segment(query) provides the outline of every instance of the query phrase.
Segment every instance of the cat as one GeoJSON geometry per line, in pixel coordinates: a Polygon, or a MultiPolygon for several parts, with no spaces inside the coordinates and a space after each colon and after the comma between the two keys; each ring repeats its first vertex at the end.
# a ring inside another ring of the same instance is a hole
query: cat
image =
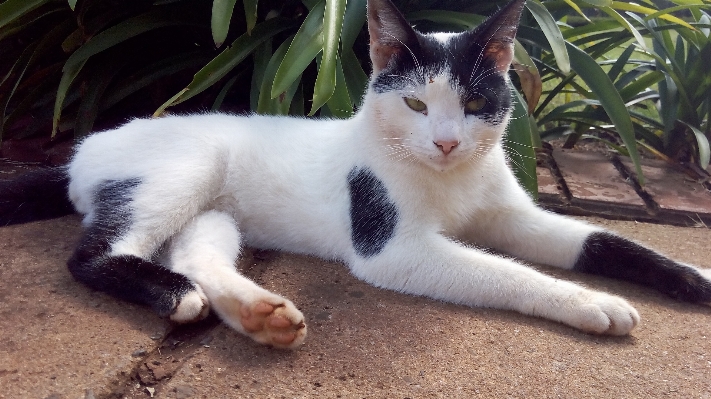
{"type": "Polygon", "coordinates": [[[603,229],[540,209],[518,184],[508,165],[501,141],[511,116],[513,90],[508,74],[513,56],[513,43],[525,0],[513,0],[473,30],[461,33],[422,34],[411,27],[390,0],[369,0],[367,12],[373,73],[359,111],[349,120],[319,120],[279,116],[208,114],[134,120],[114,130],[95,133],[81,142],[67,167],[43,170],[1,184],[0,221],[4,225],[80,212],[86,229],[67,266],[75,278],[88,286],[123,299],[151,306],[157,313],[179,323],[203,319],[212,308],[227,325],[261,343],[280,348],[295,348],[302,344],[307,332],[304,316],[292,302],[255,284],[237,271],[234,265],[244,245],[313,255],[345,263],[354,276],[378,287],[464,305],[507,309],[560,322],[592,334],[628,335],[640,321],[639,313],[624,299],[541,274],[515,259],[627,280],[646,285],[688,302],[711,304],[711,271],[679,263],[603,229]],[[491,248],[516,258],[494,254],[483,248],[491,248]]]}

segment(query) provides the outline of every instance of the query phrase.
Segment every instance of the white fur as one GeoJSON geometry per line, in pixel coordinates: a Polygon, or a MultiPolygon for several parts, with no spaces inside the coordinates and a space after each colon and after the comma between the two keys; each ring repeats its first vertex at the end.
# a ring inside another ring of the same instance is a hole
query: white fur
{"type": "MultiPolygon", "coordinates": [[[[260,301],[284,307],[285,317],[298,324],[304,317],[289,301],[267,291],[239,274],[233,266],[242,245],[304,253],[346,262],[355,275],[377,286],[468,305],[502,308],[556,320],[594,333],[627,334],[640,318],[626,301],[543,275],[512,260],[476,249],[472,244],[495,248],[526,260],[571,268],[586,237],[597,228],[538,209],[521,189],[506,164],[501,144],[502,128],[465,115],[444,74],[426,86],[377,95],[370,91],[359,113],[349,120],[311,120],[258,115],[243,117],[218,114],[168,117],[154,120],[135,120],[115,130],[92,135],[81,144],[70,166],[70,198],[89,224],[93,216],[93,194],[103,180],[141,178],[132,199],[132,227],[112,248],[112,253],[151,258],[169,241],[168,266],[195,282],[221,317],[232,327],[264,343],[269,338],[247,332],[233,305],[252,306],[260,301]],[[394,236],[380,254],[366,259],[356,255],[351,239],[347,174],[355,167],[367,167],[383,182],[400,215],[394,236]],[[445,156],[433,142],[443,135],[451,135],[461,143],[445,156]],[[405,95],[415,96],[429,106],[427,115],[413,112],[401,98],[405,95]]],[[[204,311],[197,302],[176,314],[178,319],[198,318],[204,311]]],[[[302,343],[305,328],[293,346],[302,343]]]]}

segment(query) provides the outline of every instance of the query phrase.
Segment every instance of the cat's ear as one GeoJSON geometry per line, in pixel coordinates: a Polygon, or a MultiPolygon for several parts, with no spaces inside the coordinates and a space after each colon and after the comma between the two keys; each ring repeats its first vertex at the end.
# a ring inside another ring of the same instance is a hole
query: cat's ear
{"type": "Polygon", "coordinates": [[[415,52],[419,47],[419,42],[415,32],[405,19],[398,9],[392,4],[390,0],[368,0],[368,26],[370,37],[370,54],[373,65],[373,73],[374,75],[386,67],[392,58],[397,55],[407,52],[408,56],[416,57],[415,52]]]}
{"type": "Polygon", "coordinates": [[[514,41],[522,12],[524,8],[525,0],[512,0],[508,4],[498,11],[473,31],[469,33],[474,35],[479,48],[483,48],[484,57],[493,60],[499,73],[507,73],[513,60],[514,46],[514,41]]]}

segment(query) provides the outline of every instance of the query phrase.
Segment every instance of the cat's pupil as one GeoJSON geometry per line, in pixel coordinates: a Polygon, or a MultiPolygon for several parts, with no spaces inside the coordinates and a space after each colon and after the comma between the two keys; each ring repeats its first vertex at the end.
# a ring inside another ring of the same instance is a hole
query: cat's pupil
{"type": "Polygon", "coordinates": [[[426,112],[427,108],[426,104],[423,102],[417,99],[409,97],[404,97],[405,102],[408,106],[408,107],[417,112],[421,112],[422,113],[426,112]]]}
{"type": "Polygon", "coordinates": [[[483,109],[487,102],[485,97],[481,96],[473,99],[469,101],[465,104],[465,113],[475,113],[483,109]]]}

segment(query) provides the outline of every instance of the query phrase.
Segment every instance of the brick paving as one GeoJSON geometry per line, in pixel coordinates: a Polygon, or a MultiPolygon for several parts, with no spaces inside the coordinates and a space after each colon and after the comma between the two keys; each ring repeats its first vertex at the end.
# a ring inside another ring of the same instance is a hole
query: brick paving
{"type": "Polygon", "coordinates": [[[661,160],[642,159],[642,170],[646,180],[645,185],[640,185],[630,159],[612,154],[571,149],[550,148],[538,153],[539,162],[537,173],[539,181],[539,200],[542,206],[557,212],[578,215],[589,215],[624,220],[632,220],[684,226],[711,225],[711,193],[703,183],[687,176],[661,160]]]}

